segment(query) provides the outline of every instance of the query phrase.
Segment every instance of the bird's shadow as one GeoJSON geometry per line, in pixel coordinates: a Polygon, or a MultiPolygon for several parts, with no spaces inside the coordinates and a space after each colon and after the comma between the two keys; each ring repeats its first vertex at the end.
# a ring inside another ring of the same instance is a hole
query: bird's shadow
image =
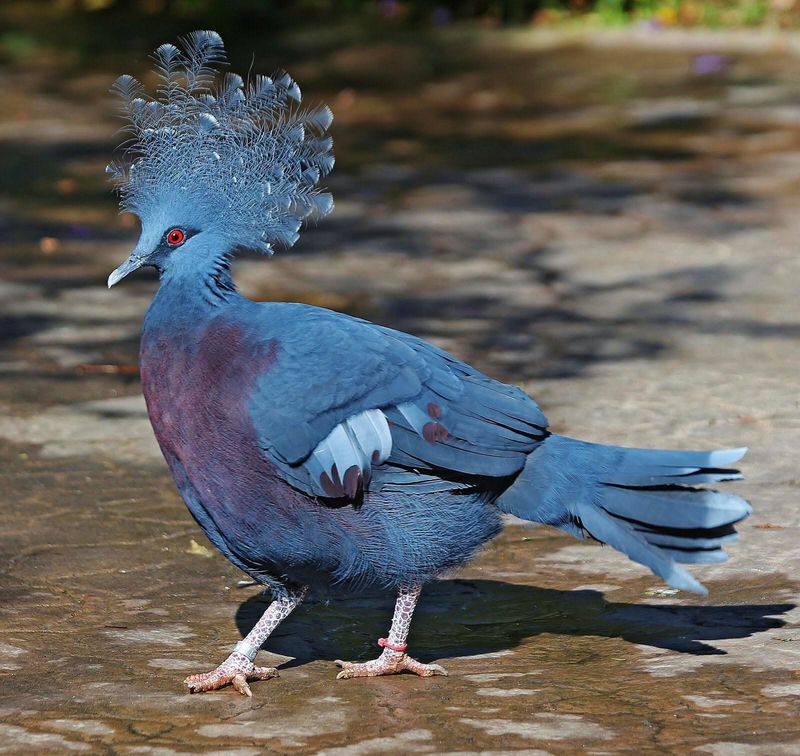
{"type": "MultiPolygon", "coordinates": [[[[412,641],[419,658],[450,658],[492,653],[512,648],[531,637],[546,634],[579,637],[621,638],[629,642],[696,655],[726,654],[709,641],[744,638],[788,624],[780,616],[797,607],[792,603],[713,605],[660,605],[611,602],[599,590],[556,590],[491,580],[449,579],[427,586],[412,627],[412,641]]],[[[386,632],[393,608],[393,596],[373,594],[311,602],[291,615],[264,646],[267,651],[294,657],[286,668],[318,659],[357,659],[374,655],[375,639],[386,632]]],[[[248,633],[269,603],[269,598],[258,594],[241,603],[235,618],[242,637],[248,633]]]]}

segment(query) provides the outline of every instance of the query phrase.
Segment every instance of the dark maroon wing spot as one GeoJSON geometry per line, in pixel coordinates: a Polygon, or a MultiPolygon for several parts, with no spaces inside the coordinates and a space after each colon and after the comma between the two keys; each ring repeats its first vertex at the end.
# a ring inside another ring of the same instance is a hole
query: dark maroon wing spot
{"type": "Polygon", "coordinates": [[[331,479],[328,473],[323,473],[320,477],[320,483],[327,496],[334,498],[340,498],[344,495],[344,491],[341,487],[337,487],[331,479]]]}
{"type": "Polygon", "coordinates": [[[442,441],[448,438],[449,433],[444,426],[437,422],[430,422],[423,426],[422,433],[424,439],[430,443],[434,443],[442,441]]]}
{"type": "Polygon", "coordinates": [[[364,486],[362,470],[356,465],[350,466],[345,472],[343,482],[340,478],[337,467],[334,463],[329,474],[327,471],[320,476],[320,484],[326,495],[332,498],[341,498],[346,496],[353,499],[357,497],[360,489],[364,486]]]}
{"type": "Polygon", "coordinates": [[[438,405],[432,402],[427,404],[427,411],[430,417],[437,419],[441,418],[442,412],[442,408],[438,405]]]}
{"type": "Polygon", "coordinates": [[[371,459],[373,464],[378,464],[380,460],[380,454],[378,450],[376,450],[372,452],[371,459]]]}
{"type": "Polygon", "coordinates": [[[360,468],[356,465],[351,465],[346,471],[344,477],[344,491],[349,498],[355,498],[361,485],[361,479],[362,477],[360,468]]]}

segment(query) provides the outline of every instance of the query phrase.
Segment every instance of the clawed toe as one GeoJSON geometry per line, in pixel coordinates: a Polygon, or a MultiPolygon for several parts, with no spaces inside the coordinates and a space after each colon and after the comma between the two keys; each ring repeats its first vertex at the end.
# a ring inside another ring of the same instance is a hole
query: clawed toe
{"type": "Polygon", "coordinates": [[[362,663],[356,663],[339,660],[334,661],[343,670],[337,674],[336,679],[350,679],[360,677],[374,677],[395,674],[405,671],[411,672],[421,677],[428,677],[448,674],[444,668],[437,664],[424,664],[404,654],[391,658],[383,655],[377,659],[362,663]]]}
{"type": "Polygon", "coordinates": [[[252,692],[247,681],[272,679],[279,676],[277,669],[269,667],[257,667],[244,656],[235,652],[216,669],[210,672],[192,675],[188,676],[184,681],[190,693],[200,693],[219,689],[229,684],[239,693],[248,697],[252,697],[252,692]]]}
{"type": "Polygon", "coordinates": [[[441,665],[435,664],[424,664],[410,658],[408,660],[408,666],[405,668],[422,677],[428,677],[440,675],[443,676],[448,676],[447,672],[441,665]]]}

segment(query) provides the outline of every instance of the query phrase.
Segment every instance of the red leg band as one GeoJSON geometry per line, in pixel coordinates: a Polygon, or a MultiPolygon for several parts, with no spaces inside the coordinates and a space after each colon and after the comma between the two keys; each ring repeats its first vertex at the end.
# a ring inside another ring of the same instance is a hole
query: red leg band
{"type": "Polygon", "coordinates": [[[398,645],[391,644],[386,638],[379,638],[378,641],[378,645],[384,648],[388,648],[394,651],[401,653],[405,652],[408,647],[408,644],[398,645]]]}

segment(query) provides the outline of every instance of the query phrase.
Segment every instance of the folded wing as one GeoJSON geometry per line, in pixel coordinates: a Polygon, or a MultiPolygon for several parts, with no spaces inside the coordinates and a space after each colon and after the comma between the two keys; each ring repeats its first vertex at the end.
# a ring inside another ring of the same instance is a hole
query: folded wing
{"type": "Polygon", "coordinates": [[[280,343],[289,345],[278,365],[264,377],[250,403],[252,418],[265,453],[293,486],[318,497],[356,500],[367,490],[409,485],[429,491],[474,485],[481,479],[514,477],[523,467],[526,455],[547,436],[547,421],[534,401],[519,389],[496,382],[423,340],[328,311],[296,305],[282,305],[286,318],[280,343]]]}

